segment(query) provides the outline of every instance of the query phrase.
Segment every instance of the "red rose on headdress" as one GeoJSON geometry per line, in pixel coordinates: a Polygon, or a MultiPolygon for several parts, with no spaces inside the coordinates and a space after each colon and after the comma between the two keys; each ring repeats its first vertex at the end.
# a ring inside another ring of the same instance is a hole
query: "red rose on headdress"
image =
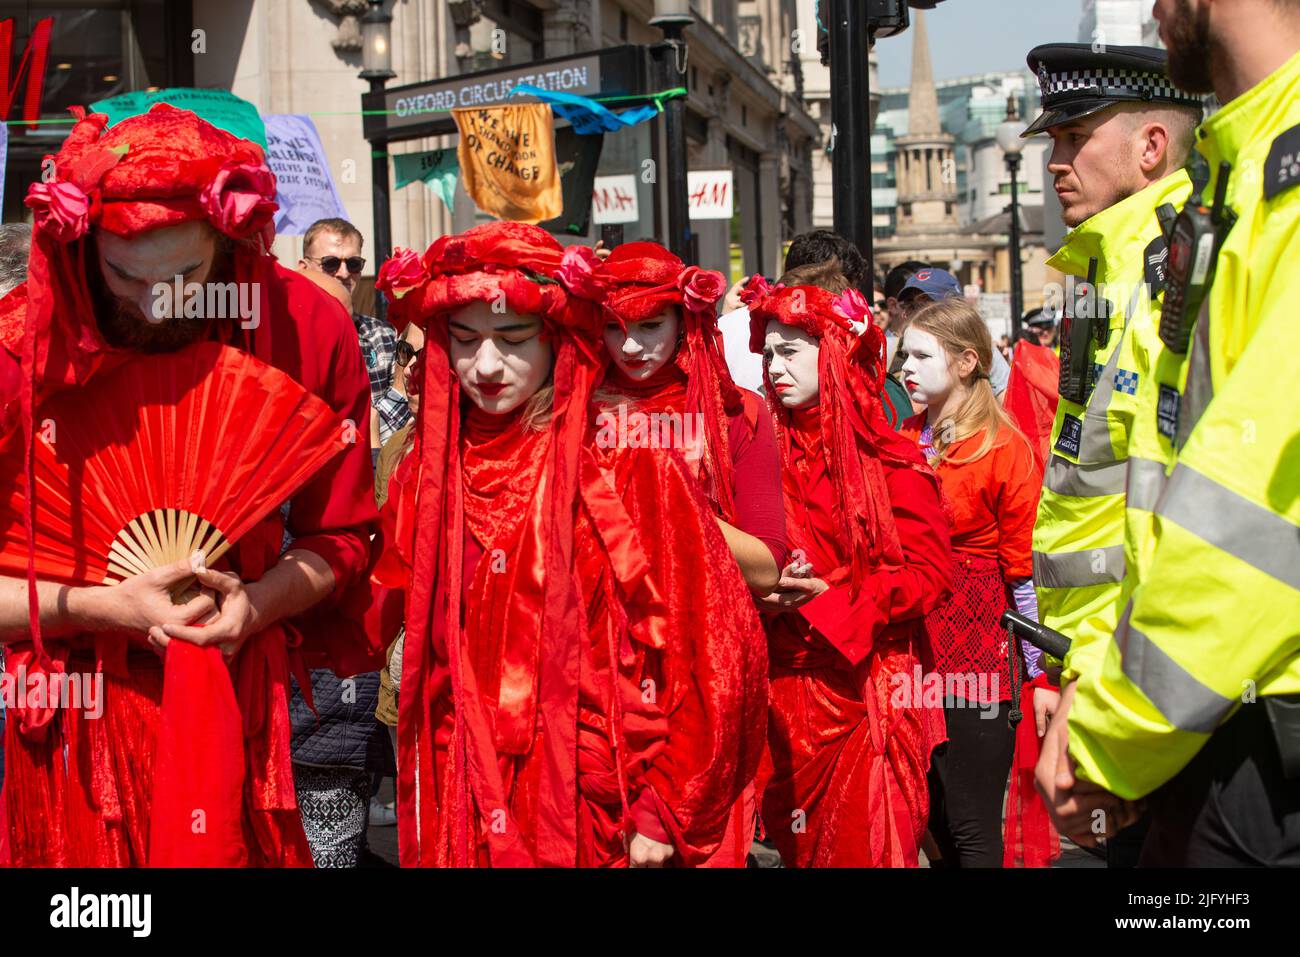
{"type": "Polygon", "coordinates": [[[850,288],[838,296],[834,301],[832,309],[835,314],[849,323],[871,323],[872,319],[870,308],[866,299],[858,289],[850,288]]]}
{"type": "Polygon", "coordinates": [[[709,310],[725,294],[727,287],[726,279],[718,272],[690,265],[680,274],[678,281],[678,285],[682,292],[684,308],[693,312],[703,312],[709,310]]]}
{"type": "Polygon", "coordinates": [[[258,234],[271,225],[277,207],[275,175],[265,166],[245,162],[226,165],[220,169],[212,181],[205,186],[199,196],[199,201],[212,223],[224,234],[236,239],[245,239],[258,234]]]}
{"type": "Polygon", "coordinates": [[[390,302],[399,299],[410,290],[425,280],[426,276],[421,256],[413,250],[399,247],[395,249],[391,257],[383,263],[378,273],[375,285],[377,290],[386,294],[390,302]]]}
{"type": "Polygon", "coordinates": [[[32,183],[24,203],[33,210],[35,225],[61,243],[69,243],[83,236],[89,228],[90,198],[78,187],[66,181],[32,183]]]}
{"type": "Polygon", "coordinates": [[[755,274],[743,289],[740,295],[741,301],[747,306],[751,305],[758,300],[785,288],[783,284],[779,283],[772,285],[762,274],[755,274]]]}
{"type": "Polygon", "coordinates": [[[603,297],[602,285],[594,273],[599,260],[591,248],[579,245],[570,245],[565,249],[558,272],[557,277],[563,286],[572,294],[591,301],[600,301],[603,297]]]}

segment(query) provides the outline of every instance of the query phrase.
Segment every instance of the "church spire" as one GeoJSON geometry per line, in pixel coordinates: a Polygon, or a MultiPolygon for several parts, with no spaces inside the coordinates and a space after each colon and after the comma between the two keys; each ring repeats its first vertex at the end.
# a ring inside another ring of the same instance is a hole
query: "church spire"
{"type": "Polygon", "coordinates": [[[909,94],[909,116],[908,131],[910,135],[927,134],[937,134],[941,132],[937,96],[935,88],[924,11],[919,9],[913,11],[915,19],[913,30],[913,48],[911,68],[911,84],[909,94]]]}

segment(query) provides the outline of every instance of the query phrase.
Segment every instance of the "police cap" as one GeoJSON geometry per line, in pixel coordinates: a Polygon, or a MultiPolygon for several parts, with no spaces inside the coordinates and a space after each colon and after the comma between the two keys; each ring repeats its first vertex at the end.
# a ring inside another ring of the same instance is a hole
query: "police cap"
{"type": "Polygon", "coordinates": [[[1137,46],[1112,46],[1096,52],[1089,43],[1053,43],[1035,47],[1026,58],[1029,66],[1039,79],[1043,113],[1028,126],[1023,136],[1028,136],[1089,115],[1121,102],[1130,102],[1202,107],[1202,98],[1176,88],[1168,78],[1166,51],[1157,48],[1137,46]]]}

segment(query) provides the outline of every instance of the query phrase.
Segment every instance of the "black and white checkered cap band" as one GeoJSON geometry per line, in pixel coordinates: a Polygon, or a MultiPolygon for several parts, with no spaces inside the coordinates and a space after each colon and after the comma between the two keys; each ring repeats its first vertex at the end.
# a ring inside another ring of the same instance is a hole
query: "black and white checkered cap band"
{"type": "Polygon", "coordinates": [[[1044,101],[1075,91],[1095,91],[1101,88],[1106,96],[1119,96],[1126,95],[1135,99],[1154,99],[1191,104],[1201,104],[1201,98],[1178,89],[1165,76],[1136,70],[1114,69],[1098,70],[1078,70],[1054,73],[1046,72],[1040,73],[1040,84],[1044,101]]]}

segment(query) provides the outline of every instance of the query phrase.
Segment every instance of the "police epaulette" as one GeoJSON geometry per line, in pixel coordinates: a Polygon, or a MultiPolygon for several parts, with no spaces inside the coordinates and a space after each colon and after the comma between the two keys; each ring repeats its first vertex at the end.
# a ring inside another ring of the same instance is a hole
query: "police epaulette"
{"type": "Polygon", "coordinates": [[[1300,183],[1300,124],[1279,135],[1273,142],[1266,163],[1264,181],[1264,200],[1270,200],[1283,191],[1300,183]]]}
{"type": "Polygon", "coordinates": [[[1144,277],[1149,289],[1151,298],[1156,298],[1163,292],[1166,280],[1168,253],[1168,246],[1164,236],[1158,236],[1144,249],[1144,277]]]}

